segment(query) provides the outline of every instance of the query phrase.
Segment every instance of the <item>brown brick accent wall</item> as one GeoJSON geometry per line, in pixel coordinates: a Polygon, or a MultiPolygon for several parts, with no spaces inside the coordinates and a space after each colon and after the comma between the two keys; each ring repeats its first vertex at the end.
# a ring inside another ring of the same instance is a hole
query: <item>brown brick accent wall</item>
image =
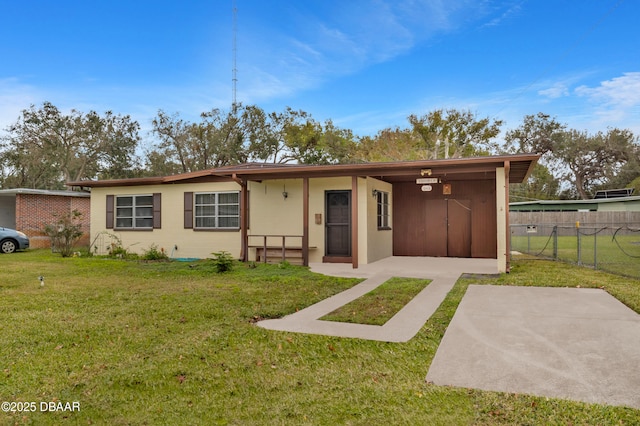
{"type": "Polygon", "coordinates": [[[77,210],[82,214],[81,219],[83,236],[80,239],[76,245],[88,248],[90,243],[90,198],[71,197],[70,211],[77,210]]]}
{"type": "Polygon", "coordinates": [[[50,248],[50,243],[49,239],[44,233],[44,227],[48,224],[55,223],[61,215],[65,215],[71,212],[75,209],[82,213],[82,230],[84,234],[80,241],[78,242],[77,246],[89,246],[90,198],[71,197],[52,195],[20,194],[16,194],[16,229],[25,233],[30,239],[30,248],[50,248]]]}

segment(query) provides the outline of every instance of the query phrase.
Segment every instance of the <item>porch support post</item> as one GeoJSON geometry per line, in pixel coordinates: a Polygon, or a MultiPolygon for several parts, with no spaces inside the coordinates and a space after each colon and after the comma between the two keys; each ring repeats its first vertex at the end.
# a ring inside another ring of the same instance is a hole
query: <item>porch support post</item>
{"type": "Polygon", "coordinates": [[[303,266],[309,266],[309,178],[304,176],[303,181],[303,227],[302,246],[302,250],[303,266]]]}
{"type": "Polygon", "coordinates": [[[505,245],[506,247],[506,273],[510,272],[511,247],[510,246],[511,239],[510,237],[511,233],[510,229],[509,212],[509,187],[510,165],[510,161],[504,161],[505,187],[505,221],[506,233],[505,231],[506,239],[505,245]]]}
{"type": "Polygon", "coordinates": [[[351,247],[352,267],[357,270],[358,267],[358,180],[358,176],[352,176],[351,219],[351,247]]]}
{"type": "MultiPolygon", "coordinates": [[[[248,193],[248,185],[247,181],[237,178],[234,174],[234,179],[241,187],[241,202],[240,217],[241,239],[241,250],[240,257],[243,262],[248,262],[248,193]]],[[[265,256],[266,258],[266,251],[265,256]]]]}

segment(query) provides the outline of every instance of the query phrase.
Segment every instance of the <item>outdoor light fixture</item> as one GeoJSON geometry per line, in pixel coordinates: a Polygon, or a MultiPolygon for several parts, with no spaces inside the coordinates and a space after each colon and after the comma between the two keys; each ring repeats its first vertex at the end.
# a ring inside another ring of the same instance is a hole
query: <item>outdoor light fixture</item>
{"type": "Polygon", "coordinates": [[[375,198],[378,196],[376,195],[380,192],[376,189],[373,189],[372,192],[372,197],[375,198]]]}
{"type": "Polygon", "coordinates": [[[288,197],[288,193],[287,191],[283,191],[282,194],[284,199],[287,199],[288,197]]]}
{"type": "Polygon", "coordinates": [[[421,176],[431,176],[432,174],[432,170],[430,169],[422,169],[420,172],[421,176]]]}

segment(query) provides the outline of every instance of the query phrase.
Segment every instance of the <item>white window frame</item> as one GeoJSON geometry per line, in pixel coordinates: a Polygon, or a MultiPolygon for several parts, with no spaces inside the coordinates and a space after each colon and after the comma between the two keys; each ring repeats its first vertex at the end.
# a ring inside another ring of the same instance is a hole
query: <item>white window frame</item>
{"type": "Polygon", "coordinates": [[[200,230],[213,230],[217,229],[224,230],[236,230],[240,228],[240,191],[219,191],[215,192],[195,192],[193,201],[194,205],[193,210],[193,229],[200,230]],[[233,203],[220,203],[220,196],[227,194],[235,194],[237,197],[237,202],[233,203]],[[220,219],[224,218],[236,218],[237,222],[237,226],[220,226],[220,219]],[[237,214],[221,214],[221,206],[237,206],[237,214]],[[214,203],[199,203],[198,198],[204,195],[214,196],[214,203]],[[205,219],[203,218],[213,219],[213,226],[207,226],[199,225],[199,219],[205,219]],[[205,207],[213,207],[213,212],[209,214],[198,214],[198,209],[205,207]]]}
{"type": "Polygon", "coordinates": [[[141,229],[148,230],[153,229],[154,213],[154,207],[153,194],[136,194],[134,195],[119,195],[115,196],[114,209],[114,229],[141,229]],[[119,206],[118,201],[129,197],[132,201],[130,206],[119,206]],[[148,197],[152,200],[150,204],[138,204],[138,199],[143,197],[148,197]],[[124,219],[126,220],[131,219],[131,226],[123,226],[118,222],[124,219]],[[143,209],[150,209],[150,214],[139,215],[138,212],[143,209]],[[144,220],[148,220],[150,224],[147,226],[139,226],[137,223],[144,220]],[[131,215],[127,215],[125,216],[120,213],[127,209],[131,209],[131,215]]]}
{"type": "Polygon", "coordinates": [[[386,230],[391,229],[390,224],[390,212],[389,193],[382,191],[377,191],[376,197],[377,207],[377,228],[380,230],[386,230]]]}

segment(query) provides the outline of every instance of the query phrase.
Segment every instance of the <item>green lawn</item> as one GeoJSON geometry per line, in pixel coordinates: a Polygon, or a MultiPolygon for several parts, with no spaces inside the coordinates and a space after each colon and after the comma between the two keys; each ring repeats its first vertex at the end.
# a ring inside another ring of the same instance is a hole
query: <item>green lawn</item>
{"type": "Polygon", "coordinates": [[[422,290],[429,284],[430,280],[411,278],[393,277],[363,296],[339,308],[320,319],[323,320],[353,323],[373,325],[383,325],[398,312],[422,290]]]}
{"type": "Polygon", "coordinates": [[[216,425],[299,425],[451,424],[498,425],[526,424],[623,425],[640,424],[640,410],[580,403],[545,398],[437,386],[425,383],[425,376],[439,343],[469,283],[509,285],[554,285],[603,287],[635,310],[640,312],[640,282],[570,265],[543,261],[514,261],[512,273],[492,280],[460,280],[416,337],[402,344],[269,331],[253,325],[256,320],[286,315],[354,285],[358,281],[320,276],[300,267],[281,268],[277,265],[239,266],[230,274],[217,275],[209,263],[145,263],[97,258],[62,259],[43,250],[0,256],[0,402],[62,402],[79,402],[80,412],[0,412],[0,424],[216,425]],[[45,276],[45,288],[39,288],[38,275],[45,276]]]}
{"type": "MultiPolygon", "coordinates": [[[[634,233],[630,235],[616,235],[614,240],[611,231],[596,233],[590,231],[580,236],[580,256],[578,256],[578,240],[576,235],[570,236],[558,236],[557,241],[557,258],[562,261],[575,263],[579,261],[583,265],[623,275],[640,278],[640,233],[634,233]]],[[[547,229],[541,234],[534,234],[522,236],[512,236],[511,242],[512,250],[550,258],[554,258],[554,239],[550,237],[551,230],[547,229]]]]}

